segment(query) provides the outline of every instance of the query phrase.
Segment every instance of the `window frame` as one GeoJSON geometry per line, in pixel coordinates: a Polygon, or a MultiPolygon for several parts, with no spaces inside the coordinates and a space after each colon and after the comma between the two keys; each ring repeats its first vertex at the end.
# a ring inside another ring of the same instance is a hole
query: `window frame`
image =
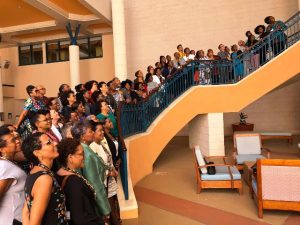
{"type": "Polygon", "coordinates": [[[43,54],[43,44],[41,42],[37,43],[23,44],[18,46],[18,56],[19,62],[18,66],[24,66],[37,65],[42,64],[44,63],[43,54]],[[22,47],[26,47],[28,46],[30,47],[29,51],[30,51],[29,55],[30,53],[30,63],[28,64],[21,64],[21,49],[22,47]],[[41,45],[42,58],[40,59],[42,59],[40,63],[33,63],[34,59],[33,61],[33,46],[35,45],[41,45]]]}

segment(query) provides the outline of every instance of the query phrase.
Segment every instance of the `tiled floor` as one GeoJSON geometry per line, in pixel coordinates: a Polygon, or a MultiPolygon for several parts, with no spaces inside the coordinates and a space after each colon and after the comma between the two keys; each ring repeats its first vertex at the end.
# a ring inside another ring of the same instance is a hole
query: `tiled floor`
{"type": "MultiPolygon", "coordinates": [[[[236,190],[225,190],[221,189],[217,190],[203,190],[200,195],[196,193],[196,184],[195,173],[193,165],[193,156],[191,151],[188,147],[188,137],[175,137],[167,146],[155,163],[153,172],[136,185],[135,190],[139,206],[139,219],[123,220],[124,225],[183,225],[205,224],[208,225],[265,225],[269,224],[276,225],[300,225],[300,214],[281,211],[265,211],[263,220],[258,218],[256,205],[249,195],[249,189],[244,182],[244,194],[240,196],[236,190]]],[[[300,158],[300,152],[296,145],[300,141],[300,137],[296,137],[292,146],[283,140],[268,140],[264,142],[264,147],[269,148],[272,152],[272,158],[300,158]]],[[[227,154],[231,153],[233,148],[232,139],[226,138],[225,145],[227,154]]]]}

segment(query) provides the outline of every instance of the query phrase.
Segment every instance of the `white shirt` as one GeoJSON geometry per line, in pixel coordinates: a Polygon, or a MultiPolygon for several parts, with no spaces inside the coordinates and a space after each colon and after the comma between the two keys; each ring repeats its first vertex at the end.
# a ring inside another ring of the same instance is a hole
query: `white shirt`
{"type": "Polygon", "coordinates": [[[24,188],[26,180],[27,175],[23,170],[13,163],[6,160],[0,159],[0,180],[8,179],[10,178],[14,179],[14,180],[8,190],[4,194],[1,200],[0,209],[0,225],[5,225],[12,224],[13,220],[15,219],[22,222],[22,210],[24,203],[25,196],[24,193],[24,188]]]}
{"type": "Polygon", "coordinates": [[[161,83],[159,77],[156,75],[152,75],[153,81],[153,82],[157,82],[155,83],[160,84],[161,83]]]}
{"type": "Polygon", "coordinates": [[[183,56],[184,61],[187,62],[189,60],[194,60],[194,55],[192,55],[190,54],[187,58],[186,54],[185,56],[183,56]]]}
{"type": "Polygon", "coordinates": [[[60,142],[62,139],[62,135],[61,134],[55,125],[52,124],[51,129],[52,131],[59,140],[60,142]]]}

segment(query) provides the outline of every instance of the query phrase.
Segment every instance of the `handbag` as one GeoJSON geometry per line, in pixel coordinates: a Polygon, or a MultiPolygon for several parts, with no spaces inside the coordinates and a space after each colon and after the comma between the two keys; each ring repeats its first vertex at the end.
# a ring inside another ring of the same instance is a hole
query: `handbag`
{"type": "MultiPolygon", "coordinates": [[[[216,170],[215,166],[208,166],[207,169],[207,173],[210,175],[215,175],[216,174],[216,170]]],[[[209,165],[210,164],[215,164],[212,162],[208,162],[207,164],[209,165]]]]}

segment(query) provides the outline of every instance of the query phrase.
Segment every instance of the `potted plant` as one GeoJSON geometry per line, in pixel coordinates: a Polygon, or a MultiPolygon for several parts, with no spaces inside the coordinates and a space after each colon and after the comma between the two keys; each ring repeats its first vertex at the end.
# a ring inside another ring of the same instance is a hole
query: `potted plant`
{"type": "Polygon", "coordinates": [[[240,120],[240,122],[238,123],[232,124],[232,126],[233,132],[238,131],[253,131],[254,127],[254,124],[250,123],[247,123],[246,120],[248,118],[247,114],[246,114],[242,112],[239,114],[240,120]]]}

